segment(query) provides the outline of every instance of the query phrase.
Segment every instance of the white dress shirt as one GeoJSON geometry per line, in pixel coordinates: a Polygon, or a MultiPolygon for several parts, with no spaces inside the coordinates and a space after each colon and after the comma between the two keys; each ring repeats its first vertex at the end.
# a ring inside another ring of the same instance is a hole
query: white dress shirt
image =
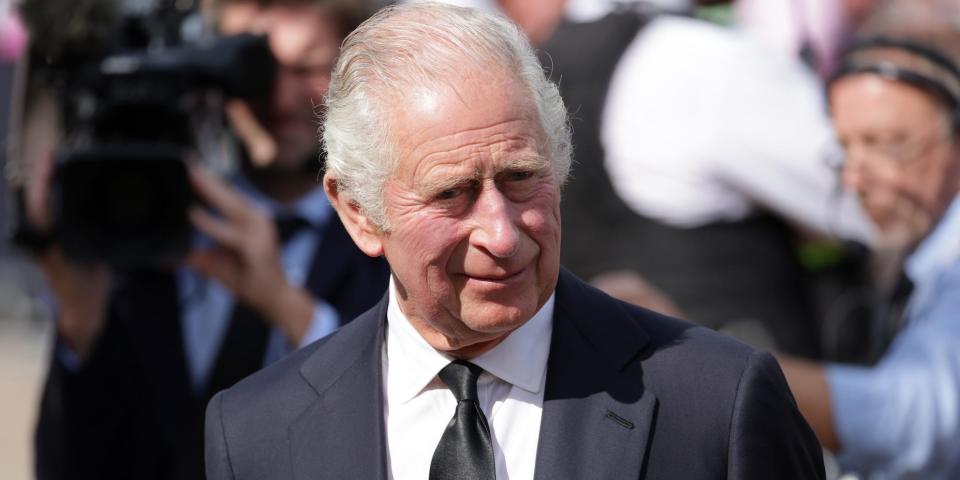
{"type": "MultiPolygon", "coordinates": [[[[452,393],[437,376],[438,372],[453,360],[429,346],[404,316],[397,302],[394,285],[391,278],[386,335],[382,357],[389,475],[392,480],[428,479],[432,457],[444,431],[454,414],[457,402],[452,393]]],[[[550,348],[554,299],[553,294],[536,315],[494,348],[480,356],[469,360],[485,370],[478,382],[479,402],[491,428],[497,479],[533,479],[543,403],[547,360],[550,348]]]]}

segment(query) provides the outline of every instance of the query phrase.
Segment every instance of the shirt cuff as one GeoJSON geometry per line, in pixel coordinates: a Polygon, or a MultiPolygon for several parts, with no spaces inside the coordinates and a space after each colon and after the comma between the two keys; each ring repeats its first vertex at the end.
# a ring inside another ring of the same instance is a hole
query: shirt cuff
{"type": "Polygon", "coordinates": [[[842,466],[849,469],[859,470],[884,463],[896,453],[890,450],[896,447],[895,442],[888,433],[891,426],[887,417],[890,400],[882,378],[877,376],[875,369],[863,367],[835,364],[829,364],[826,368],[826,379],[829,386],[833,421],[842,449],[836,457],[842,466]]]}
{"type": "Polygon", "coordinates": [[[328,335],[337,329],[340,325],[340,317],[336,310],[326,302],[318,301],[315,305],[312,319],[300,343],[296,348],[301,348],[328,335]]]}
{"type": "Polygon", "coordinates": [[[314,306],[313,316],[299,345],[292,345],[284,335],[277,329],[272,329],[268,342],[263,364],[265,366],[269,365],[295,350],[303,347],[335,331],[339,326],[339,315],[334,308],[325,302],[319,300],[314,306]]]}
{"type": "Polygon", "coordinates": [[[71,349],[67,346],[58,333],[54,346],[56,359],[67,372],[74,373],[80,370],[82,362],[78,355],[71,349]]]}

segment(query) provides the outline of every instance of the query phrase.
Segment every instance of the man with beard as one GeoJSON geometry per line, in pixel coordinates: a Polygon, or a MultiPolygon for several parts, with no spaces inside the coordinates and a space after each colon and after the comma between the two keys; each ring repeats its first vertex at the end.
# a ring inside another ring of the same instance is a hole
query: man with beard
{"type": "Polygon", "coordinates": [[[843,182],[858,193],[860,200],[880,234],[880,247],[904,255],[903,270],[913,287],[903,315],[896,315],[895,304],[887,308],[902,324],[888,349],[874,366],[820,365],[785,357],[780,360],[801,409],[825,447],[837,452],[841,467],[875,478],[956,478],[960,473],[960,405],[957,401],[960,390],[960,223],[960,78],[957,66],[960,10],[954,1],[887,1],[866,24],[860,40],[845,54],[839,75],[830,83],[829,101],[837,132],[845,152],[843,182]]]}

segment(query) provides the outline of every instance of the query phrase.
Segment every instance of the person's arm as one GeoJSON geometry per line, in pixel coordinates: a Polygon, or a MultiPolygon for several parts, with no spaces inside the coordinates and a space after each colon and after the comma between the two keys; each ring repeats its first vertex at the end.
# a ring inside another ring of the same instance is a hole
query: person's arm
{"type": "Polygon", "coordinates": [[[282,358],[293,351],[306,346],[332,333],[341,325],[340,317],[335,308],[323,300],[316,298],[313,315],[298,345],[291,343],[285,335],[275,329],[270,335],[265,356],[265,364],[269,364],[282,358]]]}
{"type": "Polygon", "coordinates": [[[65,257],[59,247],[53,246],[37,256],[37,262],[56,301],[55,321],[61,355],[68,355],[74,360],[70,363],[81,364],[86,360],[104,328],[106,320],[106,309],[110,280],[110,273],[106,266],[98,265],[84,265],[78,264],[65,257]]]}
{"type": "Polygon", "coordinates": [[[912,315],[910,325],[900,332],[883,358],[873,367],[832,364],[824,365],[824,375],[830,390],[835,426],[841,445],[838,458],[846,468],[884,472],[889,477],[931,478],[951,476],[949,468],[956,466],[955,446],[960,444],[960,372],[960,325],[957,320],[960,309],[960,264],[955,264],[951,269],[938,277],[935,291],[923,289],[917,292],[919,300],[909,308],[912,315]]]}
{"type": "Polygon", "coordinates": [[[133,440],[149,433],[137,430],[138,392],[142,392],[142,372],[138,370],[135,362],[137,345],[131,345],[121,325],[107,317],[92,344],[75,362],[64,361],[65,352],[74,353],[73,346],[66,345],[66,334],[57,334],[40,403],[34,440],[36,475],[39,480],[114,478],[121,478],[137,470],[132,466],[138,457],[135,450],[143,445],[133,440]]]}
{"type": "Polygon", "coordinates": [[[826,448],[835,452],[840,449],[832,412],[830,391],[824,367],[819,363],[801,359],[778,353],[777,359],[782,369],[783,373],[796,400],[800,411],[817,436],[821,444],[826,448]]]}
{"type": "MultiPolygon", "coordinates": [[[[55,322],[60,348],[69,350],[71,356],[79,363],[87,357],[104,327],[107,298],[111,274],[105,265],[95,264],[80,264],[68,258],[56,243],[34,253],[34,258],[54,298],[56,311],[55,322]]],[[[50,203],[55,164],[53,151],[33,152],[24,193],[26,221],[37,231],[48,232],[53,228],[52,208],[50,203]]],[[[38,108],[30,117],[51,115],[38,108]]],[[[32,126],[32,130],[43,129],[39,126],[32,126]]]]}
{"type": "Polygon", "coordinates": [[[749,359],[741,377],[730,425],[727,478],[744,479],[825,479],[822,451],[815,436],[796,407],[794,400],[779,368],[772,356],[765,352],[754,352],[749,359]]]}
{"type": "Polygon", "coordinates": [[[237,299],[257,312],[272,326],[280,330],[291,345],[300,345],[309,328],[315,312],[315,300],[309,292],[292,284],[287,280],[280,262],[279,244],[274,226],[269,217],[250,203],[221,179],[200,168],[192,168],[191,181],[195,189],[221,216],[216,216],[198,207],[191,210],[190,217],[196,228],[217,242],[217,248],[193,251],[187,258],[187,264],[224,285],[237,299]]]}
{"type": "MultiPolygon", "coordinates": [[[[109,298],[113,274],[105,265],[79,264],[66,256],[55,242],[31,253],[53,296],[55,335],[44,387],[39,407],[34,442],[35,474],[39,480],[112,478],[128,477],[135,457],[131,440],[138,434],[130,420],[135,417],[133,400],[138,378],[133,372],[132,351],[137,347],[126,342],[121,328],[110,320],[109,298]]],[[[46,92],[39,95],[27,111],[21,142],[26,170],[23,194],[25,219],[37,233],[52,229],[51,189],[54,172],[54,150],[59,142],[58,117],[59,107],[52,93],[46,92]]]]}

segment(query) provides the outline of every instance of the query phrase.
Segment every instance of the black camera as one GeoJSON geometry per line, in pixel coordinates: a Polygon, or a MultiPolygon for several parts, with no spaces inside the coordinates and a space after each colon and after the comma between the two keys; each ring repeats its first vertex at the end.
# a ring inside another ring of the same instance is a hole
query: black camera
{"type": "Polygon", "coordinates": [[[189,249],[193,231],[186,213],[193,200],[186,164],[191,157],[204,156],[202,145],[223,140],[210,137],[210,132],[227,132],[223,104],[228,98],[255,98],[267,95],[272,85],[276,65],[265,38],[251,35],[213,38],[197,44],[169,47],[169,42],[156,42],[143,17],[123,19],[116,42],[102,54],[72,59],[60,66],[57,89],[63,119],[64,141],[58,150],[51,200],[55,240],[74,260],[104,262],[121,268],[168,264],[182,257],[189,249]],[[144,39],[138,42],[129,41],[130,37],[144,39]]]}

